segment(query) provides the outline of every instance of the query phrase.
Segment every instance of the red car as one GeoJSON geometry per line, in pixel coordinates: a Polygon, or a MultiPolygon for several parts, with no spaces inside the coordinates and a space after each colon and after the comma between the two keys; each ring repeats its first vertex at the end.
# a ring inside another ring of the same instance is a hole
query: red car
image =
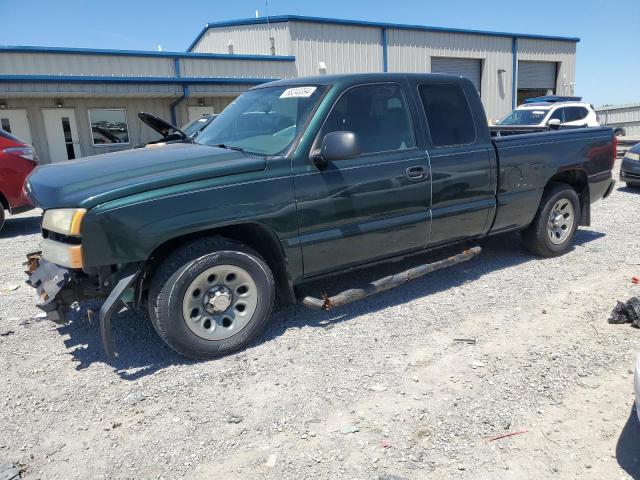
{"type": "Polygon", "coordinates": [[[13,214],[20,213],[33,208],[23,191],[23,186],[26,178],[37,165],[37,158],[33,147],[5,131],[0,129],[0,231],[4,223],[6,210],[13,214]]]}

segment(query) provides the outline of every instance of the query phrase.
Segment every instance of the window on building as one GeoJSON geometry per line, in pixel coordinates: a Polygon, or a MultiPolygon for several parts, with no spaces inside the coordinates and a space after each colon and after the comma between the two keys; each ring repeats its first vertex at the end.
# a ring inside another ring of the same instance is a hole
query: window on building
{"type": "Polygon", "coordinates": [[[477,135],[471,109],[464,93],[460,86],[453,84],[445,84],[436,83],[419,85],[419,92],[425,112],[432,141],[435,146],[449,146],[469,144],[475,142],[477,135]]]}
{"type": "Polygon", "coordinates": [[[415,140],[409,111],[405,97],[399,84],[389,84],[368,85],[352,88],[342,95],[334,106],[323,127],[322,136],[334,131],[350,131],[357,134],[361,148],[362,153],[369,153],[407,149],[415,147],[415,140]]]}
{"type": "Polygon", "coordinates": [[[129,144],[129,140],[128,127],[125,109],[91,109],[89,112],[89,117],[92,133],[94,146],[101,146],[117,144],[129,144]]]}
{"type": "Polygon", "coordinates": [[[7,118],[0,118],[0,129],[1,129],[9,133],[12,133],[9,119],[7,118]]]}

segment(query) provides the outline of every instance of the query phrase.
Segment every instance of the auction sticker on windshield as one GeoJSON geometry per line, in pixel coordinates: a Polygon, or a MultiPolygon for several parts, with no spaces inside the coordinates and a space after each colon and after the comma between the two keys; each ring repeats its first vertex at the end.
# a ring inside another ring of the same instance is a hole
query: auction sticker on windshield
{"type": "Polygon", "coordinates": [[[318,88],[314,86],[306,86],[302,87],[289,88],[287,89],[280,95],[280,98],[307,98],[311,96],[315,91],[318,88]]]}

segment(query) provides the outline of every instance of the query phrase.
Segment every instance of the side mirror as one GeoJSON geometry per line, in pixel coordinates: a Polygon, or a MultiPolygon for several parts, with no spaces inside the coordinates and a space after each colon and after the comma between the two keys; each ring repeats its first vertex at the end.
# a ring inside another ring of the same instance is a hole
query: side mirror
{"type": "Polygon", "coordinates": [[[558,119],[552,119],[550,120],[549,120],[547,124],[550,129],[558,130],[561,125],[561,121],[558,119]]]}
{"type": "Polygon", "coordinates": [[[345,160],[355,158],[361,154],[361,151],[357,135],[353,132],[347,131],[335,131],[326,134],[322,141],[320,150],[315,152],[312,156],[313,162],[320,168],[326,167],[327,163],[333,161],[345,160]]]}

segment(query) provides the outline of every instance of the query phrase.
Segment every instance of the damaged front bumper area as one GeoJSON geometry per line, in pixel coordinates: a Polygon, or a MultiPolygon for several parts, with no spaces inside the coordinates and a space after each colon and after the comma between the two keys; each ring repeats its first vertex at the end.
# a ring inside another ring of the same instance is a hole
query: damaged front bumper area
{"type": "Polygon", "coordinates": [[[34,252],[27,255],[26,270],[28,277],[26,283],[36,289],[40,301],[35,305],[46,313],[48,318],[58,323],[65,323],[66,319],[64,311],[64,304],[70,305],[73,301],[70,297],[69,290],[71,275],[70,269],[56,265],[43,259],[40,252],[34,252]]]}
{"type": "Polygon", "coordinates": [[[139,284],[132,294],[126,295],[134,283],[140,276],[142,271],[139,264],[128,264],[113,272],[109,269],[93,274],[88,274],[82,271],[68,268],[57,265],[44,259],[41,252],[35,252],[27,255],[26,270],[28,277],[26,283],[36,289],[40,301],[35,305],[45,312],[49,319],[57,323],[66,323],[67,319],[65,312],[73,303],[89,299],[106,298],[100,310],[100,330],[103,347],[110,358],[117,357],[111,333],[111,315],[118,309],[140,300],[138,293],[140,289],[139,284]]]}

